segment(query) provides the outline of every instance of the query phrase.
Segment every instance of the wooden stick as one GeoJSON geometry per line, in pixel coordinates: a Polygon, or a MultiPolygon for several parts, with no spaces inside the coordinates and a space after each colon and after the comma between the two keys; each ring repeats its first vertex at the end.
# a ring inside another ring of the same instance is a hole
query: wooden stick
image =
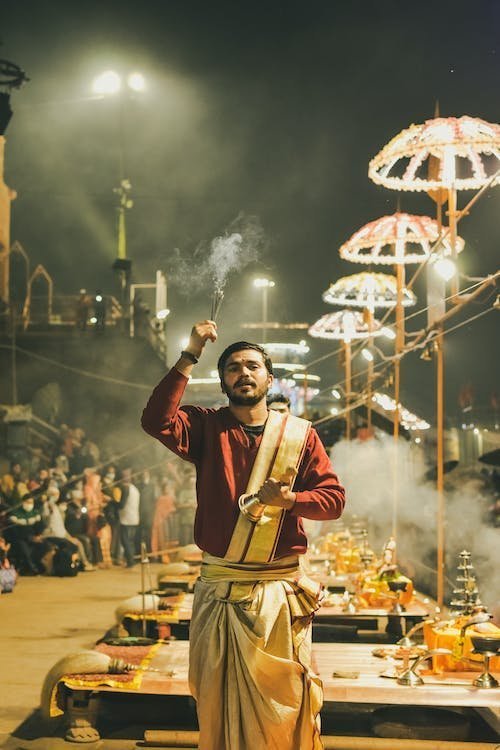
{"type": "MultiPolygon", "coordinates": [[[[324,750],[494,750],[499,746],[495,743],[483,742],[471,742],[413,739],[334,736],[322,736],[324,750]]],[[[167,730],[146,730],[144,734],[144,746],[148,747],[179,748],[187,748],[194,750],[198,747],[199,732],[195,731],[167,730]]]]}

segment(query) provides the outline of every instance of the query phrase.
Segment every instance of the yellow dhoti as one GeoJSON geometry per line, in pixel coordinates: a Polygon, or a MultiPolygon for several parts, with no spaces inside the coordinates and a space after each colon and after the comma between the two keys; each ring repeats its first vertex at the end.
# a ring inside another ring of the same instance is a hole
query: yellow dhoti
{"type": "Polygon", "coordinates": [[[311,628],[312,614],[318,606],[318,589],[300,574],[297,558],[289,558],[263,566],[228,563],[224,560],[205,555],[201,578],[196,584],[190,634],[190,687],[197,701],[200,730],[199,750],[320,750],[319,713],[322,703],[322,691],[320,679],[311,672],[311,628]]]}

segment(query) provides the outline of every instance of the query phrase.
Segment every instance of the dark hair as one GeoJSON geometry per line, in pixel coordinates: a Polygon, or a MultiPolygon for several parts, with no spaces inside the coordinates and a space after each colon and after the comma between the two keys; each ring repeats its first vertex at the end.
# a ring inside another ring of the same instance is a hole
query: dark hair
{"type": "Polygon", "coordinates": [[[273,375],[273,371],[272,362],[269,356],[263,347],[257,344],[245,341],[239,341],[230,345],[223,351],[218,360],[217,368],[222,381],[223,379],[223,372],[227,361],[233,353],[248,349],[255,350],[261,354],[266,368],[269,374],[273,375]]]}
{"type": "Polygon", "coordinates": [[[282,403],[289,407],[291,402],[289,398],[285,395],[281,393],[272,393],[268,395],[266,400],[268,405],[272,403],[282,403]]]}

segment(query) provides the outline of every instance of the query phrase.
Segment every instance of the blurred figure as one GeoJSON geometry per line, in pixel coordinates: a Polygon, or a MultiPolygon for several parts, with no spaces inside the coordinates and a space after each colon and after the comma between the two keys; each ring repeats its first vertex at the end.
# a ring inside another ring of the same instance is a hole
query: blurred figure
{"type": "Polygon", "coordinates": [[[120,565],[120,551],[121,547],[120,536],[119,502],[121,498],[121,492],[120,488],[115,482],[115,470],[113,466],[109,466],[104,474],[102,482],[102,490],[104,501],[104,507],[103,511],[110,529],[111,534],[110,551],[111,559],[113,565],[120,565]]]}
{"type": "Polygon", "coordinates": [[[70,537],[75,539],[82,544],[86,557],[88,561],[95,559],[95,554],[93,549],[91,540],[87,533],[87,518],[86,509],[83,503],[83,494],[82,483],[81,481],[67,494],[67,502],[64,515],[64,521],[65,527],[70,537]]]}
{"type": "Polygon", "coordinates": [[[101,290],[97,290],[94,299],[94,304],[95,330],[98,332],[103,332],[105,328],[106,314],[106,300],[101,290]]]}
{"type": "Polygon", "coordinates": [[[138,489],[132,481],[132,472],[130,467],[122,470],[122,480],[120,485],[121,493],[121,497],[119,503],[120,537],[124,552],[127,569],[133,567],[136,563],[134,559],[136,537],[140,519],[139,515],[140,499],[140,494],[138,489]]]}
{"type": "Polygon", "coordinates": [[[178,538],[180,546],[185,546],[194,542],[194,520],[197,506],[196,489],[196,474],[191,470],[185,474],[184,486],[178,494],[176,506],[177,510],[178,538]]]}
{"type": "Polygon", "coordinates": [[[35,506],[34,497],[29,493],[25,493],[21,500],[20,505],[11,511],[8,516],[9,525],[5,530],[5,538],[11,545],[12,557],[22,575],[38,575],[43,571],[37,560],[37,550],[41,543],[41,536],[44,526],[41,513],[35,506]]]}
{"type": "Polygon", "coordinates": [[[279,393],[270,394],[267,398],[267,408],[270,410],[278,411],[282,413],[290,413],[290,399],[283,394],[279,393]]]}
{"type": "Polygon", "coordinates": [[[139,536],[138,543],[145,542],[147,551],[151,551],[151,537],[156,504],[156,489],[154,484],[151,480],[150,474],[147,470],[142,473],[141,481],[138,484],[140,496],[140,504],[139,509],[140,521],[139,536]]]}
{"type": "Polygon", "coordinates": [[[79,296],[76,305],[76,325],[78,329],[84,331],[86,330],[89,317],[90,304],[91,304],[90,298],[87,294],[86,289],[80,289],[79,296]]]}
{"type": "MultiPolygon", "coordinates": [[[[177,539],[175,498],[173,492],[173,485],[170,479],[164,479],[161,484],[160,496],[157,498],[152,528],[151,543],[151,551],[156,552],[165,549],[166,543],[171,542],[177,539]]],[[[162,562],[169,562],[168,553],[162,556],[162,562]]]]}

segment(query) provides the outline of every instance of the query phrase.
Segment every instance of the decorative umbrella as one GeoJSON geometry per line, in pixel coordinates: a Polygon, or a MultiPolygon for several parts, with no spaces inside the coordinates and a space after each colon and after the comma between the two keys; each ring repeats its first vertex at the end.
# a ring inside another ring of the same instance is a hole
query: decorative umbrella
{"type": "Polygon", "coordinates": [[[434,193],[448,192],[449,237],[454,261],[458,250],[456,232],[457,219],[456,190],[480,189],[496,174],[493,184],[500,184],[500,125],[489,123],[481,119],[468,116],[444,118],[438,116],[419,125],[412,125],[395,136],[369,163],[368,175],[375,183],[394,190],[407,191],[427,191],[439,204],[444,200],[434,193]]]}
{"type": "MultiPolygon", "coordinates": [[[[340,278],[337,282],[333,283],[323,295],[323,300],[329,304],[363,308],[368,308],[371,312],[376,308],[393,308],[397,301],[397,277],[388,274],[364,272],[340,278]]],[[[411,290],[403,289],[403,307],[416,305],[416,298],[411,290]]]]}
{"type": "MultiPolygon", "coordinates": [[[[431,249],[438,239],[440,234],[440,228],[437,221],[427,216],[413,215],[399,212],[392,215],[384,216],[374,221],[367,223],[356,232],[340,247],[339,252],[341,258],[356,263],[375,265],[414,264],[426,262],[431,254],[431,249]]],[[[444,238],[440,246],[438,254],[447,256],[452,254],[452,248],[448,238],[444,238]]],[[[464,240],[457,237],[457,251],[462,252],[464,245],[464,240]]]]}
{"type": "Polygon", "coordinates": [[[349,441],[351,435],[351,424],[349,407],[352,395],[351,344],[352,340],[362,340],[382,335],[383,331],[380,322],[372,317],[367,317],[360,312],[346,309],[324,315],[309,328],[309,333],[311,337],[342,341],[344,349],[345,377],[345,397],[347,409],[346,416],[346,437],[349,441]]]}
{"type": "MultiPolygon", "coordinates": [[[[480,189],[491,180],[496,184],[500,184],[500,126],[469,116],[443,118],[436,117],[419,125],[413,125],[399,133],[373,158],[369,165],[368,174],[373,181],[390,189],[406,191],[428,191],[437,204],[439,220],[441,215],[441,207],[447,193],[448,206],[449,240],[452,250],[452,259],[455,260],[458,251],[457,232],[457,190],[480,189]]],[[[439,498],[437,520],[438,537],[437,542],[437,595],[438,605],[442,605],[444,597],[444,397],[442,326],[436,338],[437,354],[437,488],[439,498]]],[[[452,282],[452,295],[458,299],[458,283],[456,279],[452,282]]]]}
{"type": "MultiPolygon", "coordinates": [[[[374,182],[390,189],[409,191],[427,191],[451,188],[460,190],[481,188],[500,167],[500,125],[489,123],[481,119],[468,116],[443,118],[437,117],[403,130],[390,141],[370,162],[368,175],[374,182]],[[433,157],[440,161],[437,170],[429,162],[433,157]]],[[[494,183],[500,184],[500,174],[494,183]]]]}

